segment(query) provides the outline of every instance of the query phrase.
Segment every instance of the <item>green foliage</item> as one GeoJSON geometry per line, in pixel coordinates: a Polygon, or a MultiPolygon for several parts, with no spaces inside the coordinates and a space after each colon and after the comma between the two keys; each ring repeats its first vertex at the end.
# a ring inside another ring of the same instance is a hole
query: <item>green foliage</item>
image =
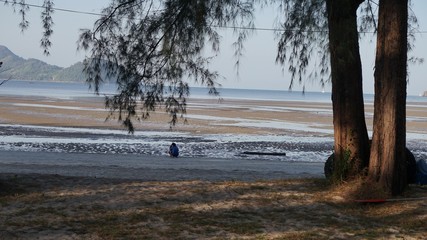
{"type": "MultiPolygon", "coordinates": [[[[54,11],[53,9],[54,3],[50,0],[44,0],[43,2],[41,16],[43,31],[42,39],[40,41],[40,45],[43,49],[45,55],[49,55],[49,49],[51,46],[50,38],[53,33],[52,27],[53,23],[52,15],[54,11]]],[[[29,22],[26,18],[26,14],[30,9],[29,5],[27,4],[25,0],[6,0],[3,5],[10,5],[16,13],[17,11],[21,17],[21,21],[19,25],[21,31],[25,31],[29,26],[29,22]]]]}
{"type": "Polygon", "coordinates": [[[313,71],[309,73],[309,77],[320,81],[323,86],[329,78],[329,62],[328,39],[328,30],[325,1],[323,0],[303,0],[301,1],[286,1],[282,2],[280,8],[283,13],[283,18],[280,23],[280,29],[284,29],[278,36],[279,40],[278,45],[278,53],[275,61],[284,66],[288,65],[288,70],[291,74],[291,82],[289,88],[291,89],[294,83],[294,80],[298,80],[299,83],[303,83],[303,79],[307,74],[307,69],[314,65],[313,71]],[[313,62],[313,59],[319,59],[319,62],[313,62]]]}
{"type": "MultiPolygon", "coordinates": [[[[296,79],[299,84],[305,84],[305,80],[319,81],[322,86],[330,81],[330,64],[328,30],[325,0],[301,0],[299,1],[279,1],[279,14],[278,29],[280,29],[277,34],[278,42],[278,53],[276,57],[276,62],[280,64],[291,73],[291,81],[289,89],[293,87],[296,79]],[[306,71],[310,69],[310,73],[306,71]]],[[[378,6],[377,2],[372,0],[359,0],[361,2],[358,13],[359,32],[361,37],[368,34],[376,35],[378,6]]],[[[410,11],[408,24],[410,29],[409,36],[410,40],[408,44],[410,51],[415,41],[415,34],[418,29],[418,22],[414,13],[410,11]]],[[[415,57],[411,57],[410,62],[421,63],[425,60],[415,57]]],[[[277,4],[275,0],[268,4],[277,4]]]]}
{"type": "MultiPolygon", "coordinates": [[[[336,159],[337,154],[333,154],[328,158],[330,171],[328,176],[326,177],[333,183],[339,184],[341,183],[348,178],[348,174],[352,166],[351,161],[351,151],[348,149],[342,149],[343,153],[341,158],[336,159]]],[[[326,167],[325,169],[325,174],[326,172],[326,167]]]]}
{"type": "Polygon", "coordinates": [[[53,8],[54,4],[53,2],[49,0],[45,0],[43,4],[43,10],[41,14],[42,22],[44,31],[42,37],[40,46],[44,49],[44,53],[45,55],[49,55],[49,47],[50,49],[52,42],[51,44],[50,38],[53,33],[52,25],[53,25],[52,15],[54,11],[53,8]]]}

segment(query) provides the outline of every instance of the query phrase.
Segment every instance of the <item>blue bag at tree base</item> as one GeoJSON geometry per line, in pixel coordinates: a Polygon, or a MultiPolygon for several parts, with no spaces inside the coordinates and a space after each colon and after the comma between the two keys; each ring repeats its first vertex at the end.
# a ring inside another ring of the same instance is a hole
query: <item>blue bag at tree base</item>
{"type": "Polygon", "coordinates": [[[427,183],[427,160],[418,160],[417,163],[416,183],[422,185],[426,185],[427,183]]]}

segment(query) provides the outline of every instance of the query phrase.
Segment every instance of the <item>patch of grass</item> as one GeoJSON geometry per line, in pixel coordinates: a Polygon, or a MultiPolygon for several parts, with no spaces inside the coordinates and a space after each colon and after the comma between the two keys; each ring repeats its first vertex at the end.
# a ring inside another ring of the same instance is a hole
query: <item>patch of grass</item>
{"type": "Polygon", "coordinates": [[[293,232],[289,232],[285,233],[279,238],[276,239],[296,239],[312,240],[325,239],[329,239],[329,237],[323,236],[317,232],[313,231],[309,232],[305,231],[297,231],[293,232]]]}
{"type": "Polygon", "coordinates": [[[33,218],[35,219],[15,220],[9,220],[5,222],[5,225],[10,227],[11,226],[15,227],[24,228],[28,226],[33,226],[31,227],[38,230],[41,229],[48,229],[50,225],[48,219],[40,218],[33,218]]]}

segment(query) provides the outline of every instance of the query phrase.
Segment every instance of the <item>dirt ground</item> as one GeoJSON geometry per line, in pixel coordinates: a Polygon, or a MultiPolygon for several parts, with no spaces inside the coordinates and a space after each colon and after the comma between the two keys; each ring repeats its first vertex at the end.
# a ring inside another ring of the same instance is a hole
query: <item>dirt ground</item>
{"type": "Polygon", "coordinates": [[[427,232],[427,186],[410,186],[406,195],[394,201],[377,204],[364,204],[356,203],[344,193],[343,189],[331,187],[324,179],[301,179],[257,181],[149,181],[86,177],[68,177],[57,175],[23,174],[0,174],[0,239],[425,239],[427,232]]]}

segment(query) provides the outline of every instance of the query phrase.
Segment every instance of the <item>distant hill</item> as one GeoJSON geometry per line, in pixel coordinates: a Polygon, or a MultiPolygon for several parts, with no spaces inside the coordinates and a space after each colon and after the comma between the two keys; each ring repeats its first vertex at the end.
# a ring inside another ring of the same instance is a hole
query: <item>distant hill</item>
{"type": "Polygon", "coordinates": [[[54,79],[52,80],[59,81],[84,81],[86,80],[85,75],[83,72],[83,70],[84,66],[82,62],[78,62],[71,66],[70,67],[61,69],[58,73],[54,75],[54,79]]]}
{"type": "Polygon", "coordinates": [[[42,61],[35,59],[25,59],[16,55],[11,51],[7,47],[0,45],[0,62],[3,62],[2,66],[0,70],[0,79],[30,80],[56,81],[73,82],[82,82],[86,80],[85,75],[83,72],[83,63],[79,62],[67,68],[63,68],[58,66],[48,64],[42,61]]]}

